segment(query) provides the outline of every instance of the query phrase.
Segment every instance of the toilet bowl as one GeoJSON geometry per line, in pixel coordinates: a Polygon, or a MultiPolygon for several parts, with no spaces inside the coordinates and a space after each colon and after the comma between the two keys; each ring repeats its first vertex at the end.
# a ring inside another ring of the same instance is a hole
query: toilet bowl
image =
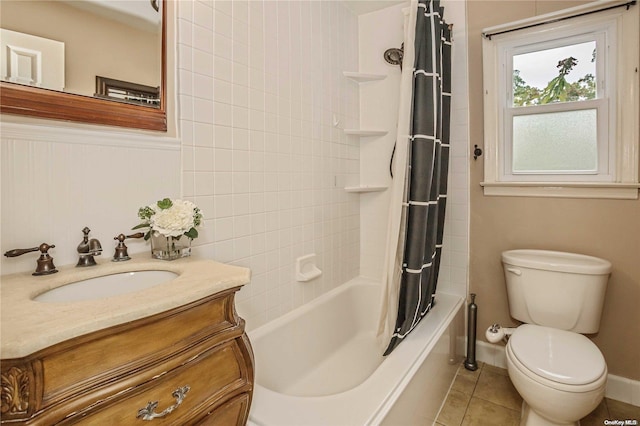
{"type": "Polygon", "coordinates": [[[510,312],[511,316],[525,324],[513,329],[501,329],[496,324],[487,331],[487,337],[499,332],[510,336],[506,346],[506,355],[508,374],[515,388],[523,398],[521,426],[540,426],[579,425],[579,420],[595,409],[604,397],[607,377],[607,367],[604,357],[595,344],[581,333],[593,333],[598,332],[606,287],[612,267],[610,262],[594,257],[578,254],[539,250],[510,250],[502,253],[510,312]]]}
{"type": "Polygon", "coordinates": [[[521,418],[521,425],[533,426],[566,425],[579,425],[578,421],[596,408],[604,396],[607,374],[607,368],[604,358],[598,348],[587,338],[577,333],[540,326],[526,324],[517,328],[511,337],[506,347],[507,366],[510,379],[523,399],[521,418]]]}

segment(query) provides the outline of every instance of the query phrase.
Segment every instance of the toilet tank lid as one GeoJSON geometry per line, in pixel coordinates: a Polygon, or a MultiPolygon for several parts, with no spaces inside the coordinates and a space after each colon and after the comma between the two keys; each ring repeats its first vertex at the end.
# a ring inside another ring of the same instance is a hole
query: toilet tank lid
{"type": "Polygon", "coordinates": [[[585,336],[573,332],[528,324],[524,324],[517,328],[508,341],[513,353],[524,366],[536,374],[552,381],[565,384],[576,385],[584,385],[592,383],[599,379],[606,371],[606,365],[603,355],[594,343],[585,336]]]}
{"type": "Polygon", "coordinates": [[[600,258],[580,254],[564,252],[543,250],[523,249],[505,251],[502,254],[502,262],[511,265],[545,270],[594,275],[609,274],[612,268],[612,264],[608,261],[600,258]]]}

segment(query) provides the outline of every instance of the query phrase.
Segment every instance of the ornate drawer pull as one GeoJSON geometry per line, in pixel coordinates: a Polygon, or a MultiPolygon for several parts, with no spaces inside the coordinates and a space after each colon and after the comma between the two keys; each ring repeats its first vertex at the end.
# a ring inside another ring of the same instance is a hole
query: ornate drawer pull
{"type": "Polygon", "coordinates": [[[186,385],[182,387],[180,387],[173,392],[172,395],[176,400],[176,403],[168,407],[160,413],[156,413],[154,412],[158,405],[159,401],[149,402],[146,407],[139,409],[138,413],[136,417],[138,418],[142,418],[142,420],[152,420],[156,418],[160,418],[164,417],[172,412],[182,403],[190,389],[190,386],[186,385]]]}

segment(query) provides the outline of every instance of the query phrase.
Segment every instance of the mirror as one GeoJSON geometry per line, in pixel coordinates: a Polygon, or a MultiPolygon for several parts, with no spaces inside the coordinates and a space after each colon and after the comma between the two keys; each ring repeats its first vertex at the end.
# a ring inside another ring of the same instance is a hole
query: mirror
{"type": "Polygon", "coordinates": [[[13,1],[3,2],[0,20],[2,56],[0,71],[0,112],[4,113],[142,129],[167,131],[165,95],[166,89],[166,1],[152,0],[46,0],[42,1],[13,1]]]}

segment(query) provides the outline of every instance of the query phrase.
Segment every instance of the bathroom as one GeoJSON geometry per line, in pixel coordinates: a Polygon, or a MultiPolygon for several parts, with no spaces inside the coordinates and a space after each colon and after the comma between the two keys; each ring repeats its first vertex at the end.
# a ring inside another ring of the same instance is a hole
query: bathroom
{"type": "MultiPolygon", "coordinates": [[[[59,266],[77,262],[76,248],[85,226],[103,243],[103,257],[110,255],[112,238],[137,224],[137,208],[165,197],[190,199],[202,209],[205,223],[193,245],[193,255],[251,269],[251,282],[236,295],[237,309],[251,331],[313,300],[358,275],[376,279],[382,274],[386,221],[386,193],[346,194],[343,187],[361,183],[389,184],[389,161],[394,142],[400,69],[383,61],[383,51],[401,44],[404,2],[272,1],[169,1],[167,7],[167,132],[147,132],[2,114],[2,251],[49,242],[57,246],[50,252],[59,266]],[[294,280],[295,259],[314,252],[323,276],[304,284],[294,280]],[[385,80],[357,85],[343,77],[344,70],[386,74],[385,80]],[[344,135],[343,129],[358,127],[388,130],[386,135],[369,139],[344,135]]],[[[532,248],[582,253],[606,259],[613,264],[599,333],[591,337],[605,357],[610,374],[607,397],[640,406],[640,313],[636,308],[640,295],[640,201],[633,199],[487,196],[484,191],[484,157],[473,158],[474,144],[484,148],[482,50],[482,29],[587,3],[582,1],[448,1],[442,1],[447,21],[453,23],[454,54],[452,72],[451,152],[446,227],[438,290],[462,296],[475,292],[478,306],[478,361],[504,368],[504,346],[487,344],[482,333],[493,323],[512,326],[499,253],[507,249],[532,248]]],[[[31,256],[1,260],[2,274],[31,271],[34,261],[31,256]]],[[[132,254],[149,253],[148,243],[138,239],[127,242],[132,254]]]]}

